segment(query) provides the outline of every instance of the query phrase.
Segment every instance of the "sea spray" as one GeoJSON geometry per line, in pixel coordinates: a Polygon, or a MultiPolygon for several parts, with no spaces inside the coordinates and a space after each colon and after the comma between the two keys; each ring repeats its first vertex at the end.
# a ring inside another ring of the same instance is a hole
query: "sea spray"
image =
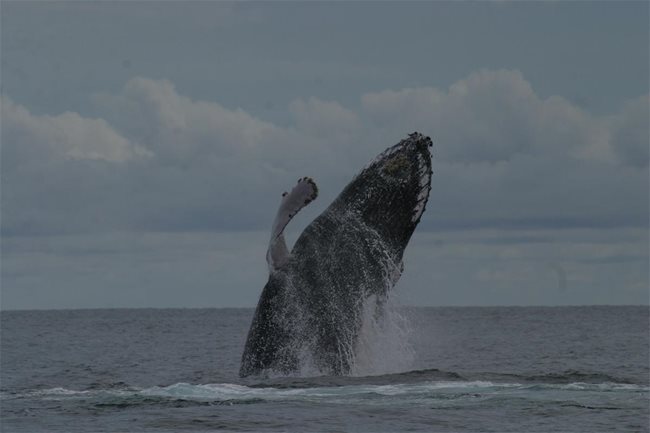
{"type": "Polygon", "coordinates": [[[354,360],[351,364],[351,376],[364,376],[386,374],[407,371],[411,369],[415,358],[415,352],[411,340],[412,330],[406,312],[400,304],[397,295],[391,292],[384,301],[378,302],[377,297],[373,295],[365,300],[362,310],[362,323],[357,337],[354,360]]]}

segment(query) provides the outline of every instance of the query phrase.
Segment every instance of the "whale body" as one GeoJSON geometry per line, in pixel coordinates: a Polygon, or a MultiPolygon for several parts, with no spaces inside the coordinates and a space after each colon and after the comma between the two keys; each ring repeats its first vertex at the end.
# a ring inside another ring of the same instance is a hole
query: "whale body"
{"type": "Polygon", "coordinates": [[[389,292],[401,275],[403,253],[425,209],[431,187],[431,139],[418,133],[413,133],[372,160],[344,189],[325,211],[307,226],[289,253],[283,234],[284,228],[297,212],[317,197],[318,191],[312,178],[301,178],[291,192],[285,192],[273,226],[267,257],[269,268],[269,279],[262,292],[249,331],[241,361],[240,377],[256,374],[294,374],[306,363],[325,375],[344,375],[349,373],[354,361],[358,334],[362,324],[362,314],[367,303],[372,301],[375,314],[380,314],[389,292]]]}

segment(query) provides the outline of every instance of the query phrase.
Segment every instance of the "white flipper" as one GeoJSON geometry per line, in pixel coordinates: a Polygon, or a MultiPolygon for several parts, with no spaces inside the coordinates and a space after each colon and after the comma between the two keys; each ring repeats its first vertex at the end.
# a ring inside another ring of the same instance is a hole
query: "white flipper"
{"type": "Polygon", "coordinates": [[[266,257],[270,273],[282,266],[288,260],[289,254],[284,237],[283,232],[289,221],[304,207],[316,198],[318,194],[318,190],[314,181],[310,177],[305,177],[298,180],[297,185],[292,189],[290,193],[284,192],[282,195],[282,200],[275,219],[272,229],[271,237],[266,257]]]}

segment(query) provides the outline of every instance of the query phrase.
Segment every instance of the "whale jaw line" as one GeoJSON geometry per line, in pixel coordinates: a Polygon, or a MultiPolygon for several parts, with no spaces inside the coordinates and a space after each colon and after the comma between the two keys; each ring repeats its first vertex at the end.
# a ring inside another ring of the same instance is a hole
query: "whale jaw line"
{"type": "Polygon", "coordinates": [[[406,232],[411,232],[420,221],[427,203],[431,186],[432,166],[430,149],[432,145],[431,139],[415,131],[395,145],[390,147],[376,157],[357,175],[340,196],[345,201],[355,201],[362,213],[369,214],[363,211],[370,209],[371,219],[379,222],[381,214],[395,212],[400,214],[399,218],[389,218],[384,222],[391,225],[397,219],[406,232]]]}

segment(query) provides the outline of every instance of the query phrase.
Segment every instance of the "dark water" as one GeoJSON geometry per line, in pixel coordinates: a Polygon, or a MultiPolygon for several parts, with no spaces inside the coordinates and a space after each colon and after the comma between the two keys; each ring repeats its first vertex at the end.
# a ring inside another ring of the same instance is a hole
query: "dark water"
{"type": "Polygon", "coordinates": [[[415,356],[394,352],[389,344],[382,356],[382,368],[389,372],[391,363],[406,372],[359,377],[311,377],[238,379],[239,358],[253,310],[210,309],[202,310],[102,310],[3,312],[1,316],[1,431],[7,432],[268,431],[341,431],[360,432],[417,431],[562,431],[567,432],[648,431],[649,401],[649,307],[582,307],[532,308],[421,308],[405,310],[413,330],[408,334],[415,356]]]}

